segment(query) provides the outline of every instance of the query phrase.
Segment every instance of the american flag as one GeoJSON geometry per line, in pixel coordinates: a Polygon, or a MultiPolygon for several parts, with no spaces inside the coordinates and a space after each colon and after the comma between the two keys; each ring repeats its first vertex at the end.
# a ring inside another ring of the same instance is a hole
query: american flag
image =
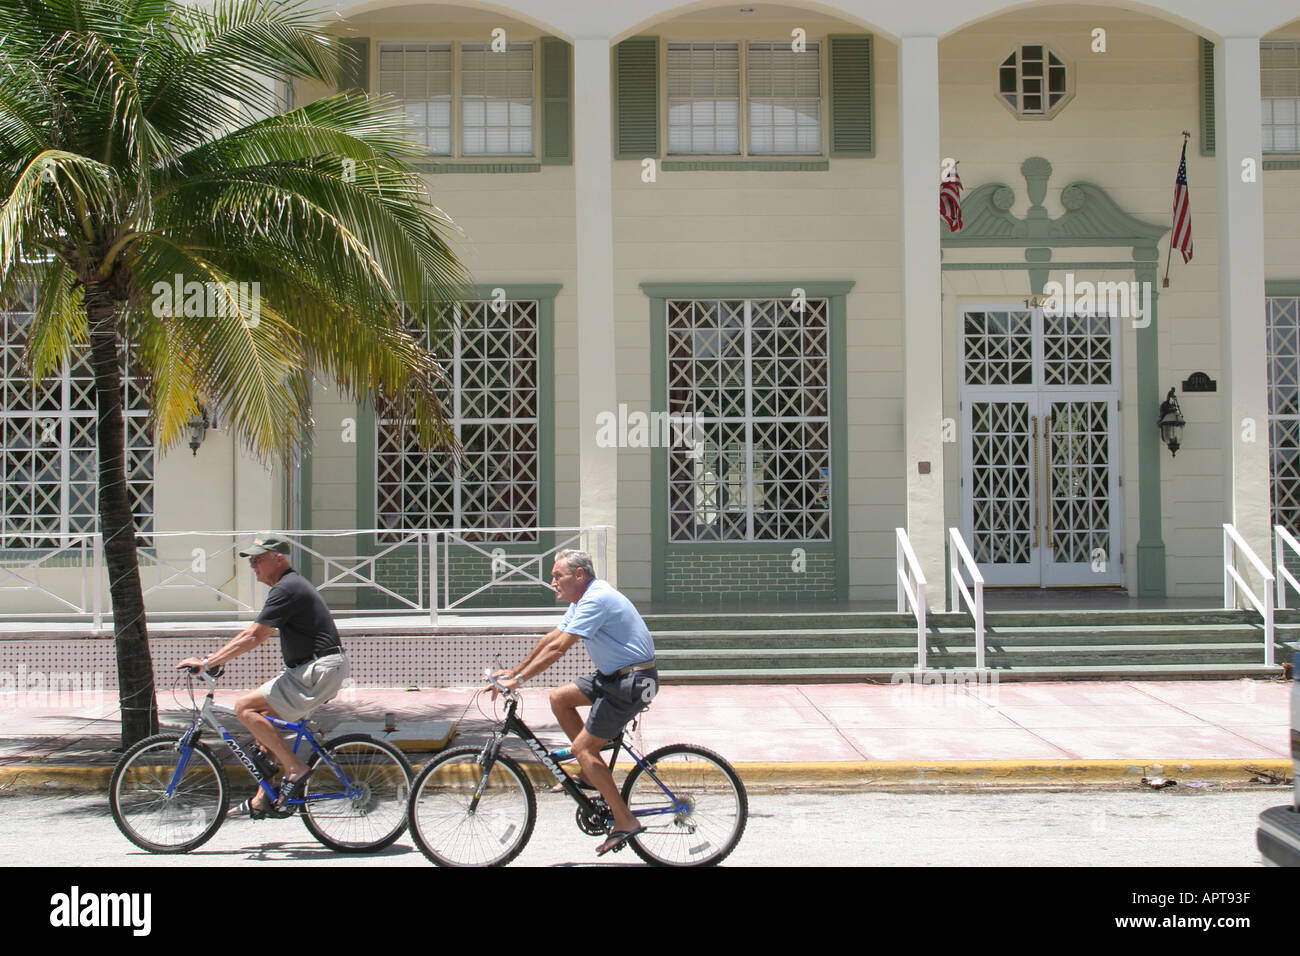
{"type": "Polygon", "coordinates": [[[947,223],[950,232],[955,232],[962,229],[963,224],[961,207],[959,197],[962,186],[954,164],[949,178],[947,172],[941,180],[939,195],[939,206],[941,218],[947,223]]]}
{"type": "Polygon", "coordinates": [[[1185,263],[1191,261],[1193,250],[1190,213],[1189,194],[1186,172],[1186,149],[1187,143],[1185,138],[1175,184],[1172,215],[1173,220],[1171,248],[1177,248],[1182,254],[1185,263]]]}

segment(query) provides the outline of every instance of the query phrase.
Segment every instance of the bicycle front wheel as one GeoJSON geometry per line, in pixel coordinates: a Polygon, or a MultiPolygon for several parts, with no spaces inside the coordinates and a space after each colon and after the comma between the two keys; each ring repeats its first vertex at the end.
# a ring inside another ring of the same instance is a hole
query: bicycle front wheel
{"type": "Polygon", "coordinates": [[[731,853],[741,838],[747,822],[747,795],[741,780],[729,763],[716,753],[694,745],[676,744],[654,751],[628,773],[622,793],[624,799],[645,830],[629,841],[636,854],[653,865],[686,867],[715,865],[731,853]]]}
{"type": "Polygon", "coordinates": [[[501,866],[518,856],[530,838],[536,820],[536,805],[533,787],[517,761],[499,754],[487,775],[477,761],[481,750],[470,746],[443,752],[424,767],[413,785],[408,815],[413,839],[427,858],[441,866],[501,866]]]}
{"type": "Polygon", "coordinates": [[[364,853],[377,851],[392,844],[405,831],[408,800],[413,772],[405,756],[392,745],[364,734],[353,734],[327,741],[325,748],[344,775],[341,779],[315,752],[307,762],[314,772],[308,779],[306,802],[302,806],[302,818],[307,828],[323,845],[340,852],[364,853]]]}
{"type": "Polygon", "coordinates": [[[228,803],[229,785],[225,770],[206,746],[196,740],[186,755],[180,748],[181,735],[159,734],[138,742],[125,752],[115,768],[110,783],[110,804],[114,820],[122,834],[138,847],[154,853],[181,853],[197,848],[213,836],[224,820],[228,803]]]}

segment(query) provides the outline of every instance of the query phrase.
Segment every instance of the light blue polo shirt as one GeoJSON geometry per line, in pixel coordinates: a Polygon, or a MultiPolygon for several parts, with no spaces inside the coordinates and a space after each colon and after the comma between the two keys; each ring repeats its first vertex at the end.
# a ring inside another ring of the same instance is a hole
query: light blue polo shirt
{"type": "Polygon", "coordinates": [[[631,602],[603,579],[594,579],[578,601],[570,605],[559,626],[558,630],[582,637],[590,658],[601,673],[611,674],[626,666],[654,659],[654,644],[647,627],[631,602]]]}

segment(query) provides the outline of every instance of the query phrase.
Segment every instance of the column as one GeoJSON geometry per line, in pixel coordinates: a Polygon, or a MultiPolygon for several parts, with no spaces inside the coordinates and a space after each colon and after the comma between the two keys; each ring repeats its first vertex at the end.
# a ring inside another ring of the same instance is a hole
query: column
{"type": "Polygon", "coordinates": [[[617,410],[617,368],[615,346],[613,274],[611,61],[611,49],[608,37],[579,38],[574,41],[574,159],[576,215],[577,305],[580,525],[609,525],[606,578],[616,585],[617,459],[617,448],[599,448],[596,442],[596,419],[599,412],[617,410]]]}
{"type": "MultiPolygon", "coordinates": [[[[1225,520],[1233,523],[1262,561],[1271,566],[1271,525],[1269,441],[1267,402],[1267,352],[1264,285],[1264,214],[1260,110],[1259,37],[1255,37],[1230,37],[1218,43],[1215,60],[1217,152],[1216,161],[1220,311],[1225,410],[1225,520]]],[[[1257,575],[1242,561],[1238,569],[1257,587],[1257,575]]],[[[1192,193],[1193,233],[1196,227],[1196,192],[1192,193]]]]}
{"type": "Polygon", "coordinates": [[[934,372],[942,363],[942,316],[938,190],[940,173],[938,47],[937,36],[903,36],[899,51],[899,175],[901,210],[901,275],[905,409],[905,465],[907,492],[907,531],[927,581],[927,602],[931,609],[942,610],[945,598],[945,531],[942,432],[943,405],[942,384],[934,372]]]}

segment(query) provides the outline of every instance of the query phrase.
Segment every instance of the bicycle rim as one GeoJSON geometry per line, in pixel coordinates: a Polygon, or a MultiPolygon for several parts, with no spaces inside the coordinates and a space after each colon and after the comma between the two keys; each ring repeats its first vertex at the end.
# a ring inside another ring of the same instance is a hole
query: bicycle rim
{"type": "Polygon", "coordinates": [[[351,783],[354,793],[349,797],[347,788],[324,762],[314,758],[311,763],[314,769],[307,786],[309,798],[301,807],[304,823],[312,834],[325,845],[341,852],[373,852],[392,844],[405,829],[410,783],[410,770],[405,757],[369,737],[338,739],[327,744],[332,757],[351,783]]]}
{"type": "Polygon", "coordinates": [[[493,866],[507,863],[521,852],[531,834],[535,820],[535,801],[532,788],[521,768],[509,758],[499,757],[484,782],[476,748],[449,752],[434,760],[421,772],[414,785],[409,813],[412,836],[423,853],[433,862],[446,866],[493,866]],[[482,783],[482,790],[475,804],[474,797],[482,783]]]}
{"type": "Polygon", "coordinates": [[[692,746],[676,745],[654,752],[645,759],[654,768],[654,776],[638,767],[631,772],[624,786],[624,798],[645,830],[630,841],[635,852],[649,863],[668,866],[706,866],[718,863],[735,848],[747,823],[747,798],[741,781],[727,762],[709,750],[692,746]],[[655,777],[672,792],[671,799],[655,777]]]}
{"type": "Polygon", "coordinates": [[[193,849],[210,839],[223,822],[227,807],[228,793],[224,772],[205,748],[197,746],[191,750],[183,773],[177,778],[176,771],[182,756],[176,737],[160,735],[141,742],[124,756],[115,771],[111,784],[110,803],[115,821],[123,834],[139,847],[157,853],[177,853],[193,849]]]}

